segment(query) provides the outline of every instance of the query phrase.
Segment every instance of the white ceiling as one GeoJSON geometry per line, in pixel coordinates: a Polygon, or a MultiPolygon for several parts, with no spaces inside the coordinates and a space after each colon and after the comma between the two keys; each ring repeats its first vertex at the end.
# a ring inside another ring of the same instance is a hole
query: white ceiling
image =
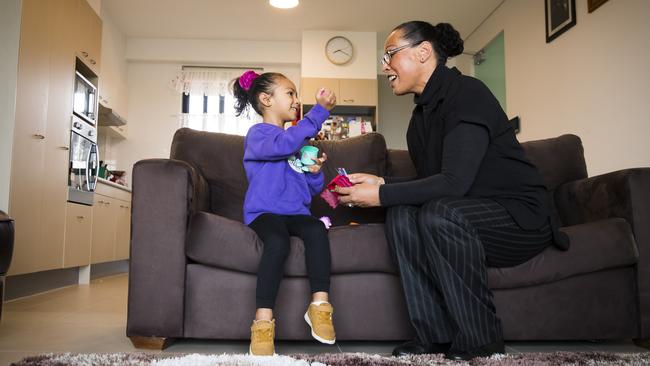
{"type": "Polygon", "coordinates": [[[128,37],[161,38],[177,38],[299,41],[303,30],[373,31],[383,38],[398,24],[411,20],[423,20],[433,23],[450,22],[465,38],[504,0],[301,0],[297,8],[284,10],[271,7],[266,0],[102,0],[102,12],[107,12],[121,31],[128,37]]]}

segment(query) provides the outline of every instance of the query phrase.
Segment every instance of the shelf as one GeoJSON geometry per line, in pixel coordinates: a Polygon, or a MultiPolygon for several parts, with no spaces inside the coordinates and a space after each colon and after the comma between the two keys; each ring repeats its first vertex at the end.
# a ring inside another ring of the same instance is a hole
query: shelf
{"type": "Polygon", "coordinates": [[[127,124],[127,121],[118,114],[112,109],[103,105],[102,103],[99,103],[98,116],[98,126],[123,126],[127,124]]]}
{"type": "Polygon", "coordinates": [[[100,124],[99,128],[100,132],[109,136],[112,138],[120,140],[127,139],[128,135],[127,134],[127,126],[101,126],[100,124]]]}

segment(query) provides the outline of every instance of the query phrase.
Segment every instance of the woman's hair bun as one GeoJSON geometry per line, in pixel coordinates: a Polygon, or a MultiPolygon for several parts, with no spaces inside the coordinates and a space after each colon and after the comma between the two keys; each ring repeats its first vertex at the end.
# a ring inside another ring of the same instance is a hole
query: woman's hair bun
{"type": "Polygon", "coordinates": [[[439,23],[434,27],[436,32],[436,39],[441,50],[448,57],[453,57],[459,55],[463,52],[464,48],[464,43],[459,33],[451,24],[447,23],[439,23]]]}

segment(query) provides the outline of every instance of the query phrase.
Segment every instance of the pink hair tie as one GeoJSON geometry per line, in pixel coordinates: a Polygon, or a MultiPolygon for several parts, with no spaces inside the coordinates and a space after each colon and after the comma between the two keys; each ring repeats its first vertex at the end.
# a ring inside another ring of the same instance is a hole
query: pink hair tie
{"type": "Polygon", "coordinates": [[[255,71],[251,70],[247,70],[240,76],[239,81],[239,85],[246,91],[248,91],[251,87],[254,81],[259,75],[255,71]]]}

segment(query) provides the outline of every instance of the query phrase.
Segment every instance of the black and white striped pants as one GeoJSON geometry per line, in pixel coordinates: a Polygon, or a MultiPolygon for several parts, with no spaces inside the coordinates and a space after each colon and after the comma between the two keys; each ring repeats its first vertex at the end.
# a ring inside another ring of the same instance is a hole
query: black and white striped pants
{"type": "Polygon", "coordinates": [[[487,281],[487,266],[504,267],[520,264],[535,256],[552,243],[552,232],[549,224],[539,230],[529,231],[520,228],[503,206],[490,199],[444,198],[431,201],[421,206],[395,206],[388,209],[386,224],[387,238],[400,273],[410,318],[420,341],[424,343],[452,343],[452,350],[465,351],[500,340],[502,336],[500,320],[496,315],[487,281]]]}

